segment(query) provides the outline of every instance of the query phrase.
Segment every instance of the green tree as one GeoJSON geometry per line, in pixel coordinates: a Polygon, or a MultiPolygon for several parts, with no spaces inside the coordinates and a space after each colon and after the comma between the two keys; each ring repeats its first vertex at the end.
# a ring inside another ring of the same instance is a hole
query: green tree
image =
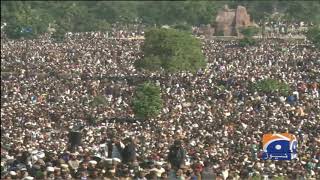
{"type": "Polygon", "coordinates": [[[240,32],[246,37],[251,37],[258,34],[260,31],[260,29],[254,26],[251,26],[247,27],[240,29],[240,32]]]}
{"type": "Polygon", "coordinates": [[[196,25],[198,26],[202,24],[211,24],[214,22],[219,9],[227,2],[211,1],[190,1],[190,0],[185,2],[184,7],[184,18],[187,23],[192,25],[196,25]]]}
{"type": "Polygon", "coordinates": [[[189,25],[185,23],[181,23],[174,25],[173,28],[181,31],[185,31],[191,33],[192,31],[192,27],[189,25]]]}
{"type": "Polygon", "coordinates": [[[261,93],[267,93],[274,94],[278,93],[281,95],[287,96],[290,92],[291,90],[289,85],[283,82],[273,79],[265,79],[256,82],[251,85],[250,89],[253,91],[261,93]]]}
{"type": "Polygon", "coordinates": [[[159,71],[157,70],[161,69],[161,58],[160,60],[159,56],[155,56],[151,55],[152,56],[149,56],[137,61],[135,61],[135,64],[134,64],[136,68],[140,69],[145,68],[143,69],[147,69],[151,71],[159,71]]]}
{"type": "Polygon", "coordinates": [[[24,37],[34,37],[45,32],[49,23],[54,23],[61,27],[66,31],[76,32],[91,31],[104,31],[108,28],[109,24],[117,22],[124,24],[134,23],[138,19],[148,25],[175,25],[184,22],[189,26],[213,23],[218,11],[224,4],[228,4],[231,8],[235,8],[239,5],[245,6],[252,18],[257,22],[264,19],[267,13],[270,15],[278,12],[285,15],[287,20],[299,20],[316,24],[320,24],[320,3],[316,1],[191,1],[186,1],[93,1],[26,1],[1,1],[1,22],[6,22],[8,25],[6,29],[7,34],[11,37],[17,38],[24,37]],[[33,33],[21,33],[26,28],[31,28],[33,33]]]}
{"type": "Polygon", "coordinates": [[[201,68],[205,67],[206,62],[202,53],[201,48],[201,41],[194,37],[189,33],[180,31],[173,29],[167,29],[161,28],[159,29],[151,29],[145,33],[145,42],[142,48],[144,54],[144,58],[135,64],[137,69],[143,69],[153,71],[156,69],[161,70],[168,72],[189,71],[194,72],[201,68]]]}
{"type": "Polygon", "coordinates": [[[239,40],[239,45],[243,47],[248,46],[253,46],[257,44],[257,41],[251,37],[245,37],[239,40]]]}
{"type": "Polygon", "coordinates": [[[149,82],[138,86],[135,92],[134,99],[133,97],[132,107],[135,114],[138,118],[148,119],[156,116],[159,114],[162,108],[163,104],[163,100],[161,98],[160,89],[161,88],[149,82]]]}
{"type": "Polygon", "coordinates": [[[287,1],[286,8],[285,12],[287,16],[287,19],[292,20],[296,20],[294,21],[300,20],[298,21],[312,22],[315,24],[319,24],[320,22],[320,5],[319,1],[287,1]]]}
{"type": "Polygon", "coordinates": [[[316,25],[318,26],[315,26],[309,29],[307,33],[306,34],[307,38],[317,47],[320,48],[320,25],[316,25]]]}
{"type": "Polygon", "coordinates": [[[57,27],[55,31],[51,36],[55,42],[63,42],[65,37],[65,35],[67,32],[66,30],[60,27],[58,29],[57,27]]]}
{"type": "Polygon", "coordinates": [[[250,27],[247,27],[240,29],[241,34],[245,35],[244,36],[243,38],[239,40],[239,45],[244,47],[245,46],[253,46],[257,44],[257,42],[254,38],[253,40],[253,36],[259,33],[260,31],[260,29],[256,27],[252,26],[248,26],[250,27]]]}
{"type": "Polygon", "coordinates": [[[15,39],[23,37],[27,38],[31,38],[35,37],[39,34],[46,32],[50,21],[50,17],[43,11],[36,9],[32,8],[30,3],[26,2],[16,1],[18,2],[11,2],[1,3],[1,10],[5,11],[1,13],[1,22],[5,22],[9,25],[4,29],[9,38],[13,38],[15,39]]]}

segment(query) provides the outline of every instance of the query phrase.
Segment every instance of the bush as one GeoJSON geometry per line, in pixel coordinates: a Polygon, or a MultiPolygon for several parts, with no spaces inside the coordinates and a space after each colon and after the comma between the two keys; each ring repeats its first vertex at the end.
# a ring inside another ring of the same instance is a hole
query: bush
{"type": "Polygon", "coordinates": [[[239,40],[239,46],[245,47],[246,46],[253,46],[257,44],[257,41],[254,39],[250,37],[246,37],[244,38],[239,40]]]}
{"type": "Polygon", "coordinates": [[[26,38],[31,39],[36,37],[39,35],[44,34],[47,30],[49,23],[52,19],[48,16],[45,10],[35,9],[31,7],[30,3],[24,2],[1,2],[1,22],[7,22],[8,26],[3,29],[8,37],[13,39],[26,38]]]}
{"type": "Polygon", "coordinates": [[[260,29],[254,26],[248,26],[250,27],[241,28],[240,31],[245,37],[251,37],[259,33],[260,31],[260,29]]]}
{"type": "Polygon", "coordinates": [[[315,26],[309,29],[306,34],[307,37],[316,47],[320,48],[320,25],[316,26],[315,26]]]}
{"type": "Polygon", "coordinates": [[[51,39],[52,37],[54,41],[60,43],[58,42],[63,42],[65,38],[65,36],[68,31],[68,29],[71,27],[67,27],[63,25],[56,25],[55,32],[51,35],[51,39]]]}
{"type": "Polygon", "coordinates": [[[133,100],[132,105],[133,110],[135,114],[138,118],[142,118],[144,119],[151,118],[157,116],[160,112],[162,108],[163,104],[163,102],[161,98],[160,89],[159,87],[154,85],[150,83],[145,83],[137,87],[133,100]]]}
{"type": "Polygon", "coordinates": [[[187,32],[191,33],[192,31],[192,29],[190,25],[183,23],[185,24],[177,24],[173,26],[173,28],[178,30],[187,32]]]}
{"type": "Polygon", "coordinates": [[[240,29],[240,31],[244,36],[244,38],[240,39],[239,44],[239,45],[243,47],[248,46],[253,46],[257,44],[256,40],[252,38],[255,35],[260,32],[259,28],[252,26],[248,26],[250,27],[247,27],[240,29]]]}
{"type": "Polygon", "coordinates": [[[172,72],[187,71],[196,72],[197,70],[206,66],[206,62],[202,53],[201,48],[201,41],[194,37],[189,33],[184,32],[173,29],[166,29],[162,28],[160,29],[152,29],[146,32],[145,37],[145,42],[142,48],[144,55],[144,59],[137,61],[141,61],[135,63],[137,69],[143,69],[151,71],[160,70],[160,67],[167,72],[172,72]]]}
{"type": "Polygon", "coordinates": [[[51,37],[54,41],[55,42],[59,43],[64,41],[65,37],[65,32],[57,31],[55,32],[51,35],[51,37]]]}
{"type": "Polygon", "coordinates": [[[134,66],[135,64],[135,67],[139,69],[143,69],[143,68],[147,69],[151,71],[157,71],[161,69],[161,58],[160,60],[159,56],[154,56],[150,55],[152,56],[146,57],[138,61],[135,61],[134,66]]]}
{"type": "Polygon", "coordinates": [[[6,35],[7,34],[10,39],[17,39],[24,38],[31,39],[36,37],[36,34],[31,27],[23,27],[22,25],[10,24],[5,28],[6,35]]]}
{"type": "Polygon", "coordinates": [[[256,92],[263,93],[267,93],[274,94],[278,93],[281,95],[288,96],[288,95],[290,92],[291,91],[289,85],[283,82],[277,81],[279,80],[271,79],[264,79],[252,84],[251,86],[251,90],[256,92]]]}

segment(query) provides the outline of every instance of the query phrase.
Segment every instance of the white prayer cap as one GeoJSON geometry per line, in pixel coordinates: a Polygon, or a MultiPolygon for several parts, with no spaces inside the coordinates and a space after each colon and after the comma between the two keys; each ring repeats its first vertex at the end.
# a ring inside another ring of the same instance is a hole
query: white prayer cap
{"type": "Polygon", "coordinates": [[[117,162],[121,162],[122,161],[118,158],[113,158],[112,160],[117,162]]]}
{"type": "Polygon", "coordinates": [[[37,154],[38,152],[38,150],[34,150],[30,153],[33,154],[37,154]]]}
{"type": "Polygon", "coordinates": [[[97,162],[98,161],[92,160],[88,162],[91,164],[95,164],[96,166],[97,162]]]}
{"type": "Polygon", "coordinates": [[[50,172],[54,172],[54,167],[47,167],[47,171],[50,172]]]}
{"type": "Polygon", "coordinates": [[[68,165],[66,164],[61,164],[61,167],[64,168],[68,168],[68,165]]]}
{"type": "Polygon", "coordinates": [[[45,153],[43,152],[39,152],[37,155],[38,158],[41,159],[45,157],[45,153]]]}
{"type": "Polygon", "coordinates": [[[187,166],[191,165],[189,161],[188,161],[184,164],[187,166]]]}
{"type": "Polygon", "coordinates": [[[18,174],[14,171],[10,171],[10,173],[9,174],[13,176],[16,176],[18,174]]]}
{"type": "Polygon", "coordinates": [[[73,153],[70,153],[70,155],[75,156],[79,155],[79,153],[77,151],[73,153]]]}
{"type": "Polygon", "coordinates": [[[30,176],[28,176],[23,179],[27,180],[33,180],[34,178],[30,176]]]}
{"type": "Polygon", "coordinates": [[[164,172],[156,168],[154,168],[149,171],[152,172],[152,171],[157,173],[155,174],[159,177],[161,177],[161,174],[164,172]]]}
{"type": "Polygon", "coordinates": [[[33,161],[38,161],[38,157],[36,156],[32,156],[33,161]]]}
{"type": "Polygon", "coordinates": [[[311,177],[312,176],[316,175],[314,174],[316,173],[312,170],[310,170],[311,177]]]}
{"type": "Polygon", "coordinates": [[[161,166],[165,163],[157,161],[156,160],[155,164],[161,166]]]}
{"type": "Polygon", "coordinates": [[[112,160],[114,159],[108,158],[103,159],[108,163],[112,163],[112,160]]]}

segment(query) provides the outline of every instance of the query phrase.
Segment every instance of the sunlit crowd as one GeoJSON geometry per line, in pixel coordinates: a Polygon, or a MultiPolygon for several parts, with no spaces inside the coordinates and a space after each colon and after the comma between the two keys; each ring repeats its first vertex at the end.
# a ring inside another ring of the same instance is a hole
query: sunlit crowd
{"type": "Polygon", "coordinates": [[[143,35],[143,30],[132,32],[115,28],[110,34],[96,32],[84,33],[68,33],[64,42],[56,42],[48,37],[44,37],[32,40],[17,40],[1,39],[1,179],[46,179],[50,180],[67,179],[97,180],[102,179],[127,179],[142,180],[146,179],[199,180],[221,179],[226,180],[251,179],[255,177],[270,179],[281,177],[288,179],[320,179],[320,99],[319,95],[320,69],[320,51],[306,40],[290,41],[275,39],[260,40],[256,46],[240,47],[237,41],[209,40],[202,40],[202,49],[208,63],[206,68],[201,69],[196,73],[183,72],[172,74],[138,71],[134,66],[134,62],[144,57],[141,48],[144,40],[125,38],[130,36],[143,35]],[[159,116],[143,121],[135,118],[131,105],[131,101],[138,83],[150,80],[160,87],[164,105],[159,116]],[[298,159],[290,161],[279,161],[261,160],[260,153],[262,149],[261,142],[263,134],[288,132],[296,135],[298,140],[298,159]],[[249,84],[268,77],[287,83],[292,90],[288,96],[251,92],[249,84]],[[81,125],[82,143],[70,148],[69,135],[70,131],[81,125]],[[104,98],[107,102],[102,105],[93,105],[96,97],[104,98]]]}

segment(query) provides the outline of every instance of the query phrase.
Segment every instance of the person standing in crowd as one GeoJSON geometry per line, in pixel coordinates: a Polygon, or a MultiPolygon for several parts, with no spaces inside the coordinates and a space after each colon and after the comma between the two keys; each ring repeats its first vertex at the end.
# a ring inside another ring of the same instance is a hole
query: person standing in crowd
{"type": "Polygon", "coordinates": [[[108,143],[108,154],[109,158],[113,158],[114,160],[114,158],[118,159],[122,161],[123,157],[122,158],[122,153],[124,145],[122,143],[119,139],[119,138],[114,137],[111,142],[108,143]]]}
{"type": "Polygon", "coordinates": [[[127,138],[125,141],[125,146],[122,152],[123,162],[123,163],[127,164],[129,163],[133,163],[136,159],[136,150],[135,146],[134,139],[130,138],[127,138]]]}
{"type": "Polygon", "coordinates": [[[177,170],[180,169],[181,166],[184,165],[186,156],[186,152],[182,145],[182,144],[181,140],[175,140],[173,145],[170,147],[168,156],[168,160],[171,164],[172,168],[177,170]]]}

